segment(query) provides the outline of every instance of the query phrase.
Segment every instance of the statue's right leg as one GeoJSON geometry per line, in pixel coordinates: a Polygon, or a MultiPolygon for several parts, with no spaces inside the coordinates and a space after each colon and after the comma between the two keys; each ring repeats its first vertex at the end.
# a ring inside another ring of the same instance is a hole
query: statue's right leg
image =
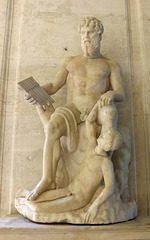
{"type": "Polygon", "coordinates": [[[60,195],[60,197],[53,200],[44,201],[38,202],[38,200],[36,201],[28,201],[25,203],[28,208],[32,211],[36,213],[55,213],[60,213],[62,214],[68,211],[71,211],[79,209],[87,205],[91,199],[91,197],[87,197],[80,193],[70,195],[66,193],[65,192],[63,197],[63,189],[61,189],[52,190],[52,191],[56,191],[56,195],[57,194],[59,190],[59,194],[62,190],[62,195],[60,195]]]}
{"type": "Polygon", "coordinates": [[[61,137],[66,135],[67,128],[66,123],[63,117],[59,115],[55,114],[54,114],[52,118],[45,127],[45,135],[46,137],[44,145],[43,154],[43,168],[42,177],[40,181],[34,189],[28,194],[27,199],[32,201],[36,199],[39,195],[49,189],[53,189],[56,187],[55,184],[55,178],[56,170],[60,154],[60,144],[59,140],[61,137]]]}

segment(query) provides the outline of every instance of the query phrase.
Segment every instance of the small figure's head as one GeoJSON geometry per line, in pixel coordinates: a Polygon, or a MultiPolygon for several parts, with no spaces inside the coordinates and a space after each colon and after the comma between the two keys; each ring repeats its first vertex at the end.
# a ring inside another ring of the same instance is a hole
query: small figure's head
{"type": "Polygon", "coordinates": [[[98,144],[95,149],[96,153],[99,154],[103,151],[107,152],[112,151],[119,149],[122,144],[123,140],[123,139],[121,135],[117,130],[111,128],[109,129],[105,132],[102,134],[101,134],[97,140],[98,144]]]}
{"type": "Polygon", "coordinates": [[[84,18],[80,25],[79,30],[79,31],[81,38],[81,46],[84,53],[84,56],[89,57],[98,57],[100,54],[100,47],[101,35],[103,34],[104,30],[104,28],[101,22],[101,21],[94,17],[88,17],[84,18]]]}

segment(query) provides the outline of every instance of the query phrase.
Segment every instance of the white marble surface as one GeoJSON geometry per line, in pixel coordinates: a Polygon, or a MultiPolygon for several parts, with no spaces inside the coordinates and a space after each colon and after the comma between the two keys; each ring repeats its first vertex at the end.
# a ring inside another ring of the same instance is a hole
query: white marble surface
{"type": "MultiPolygon", "coordinates": [[[[105,25],[107,31],[103,37],[105,43],[102,46],[103,54],[116,60],[120,63],[125,81],[125,86],[127,94],[127,103],[122,110],[119,106],[120,117],[130,128],[131,122],[130,107],[132,103],[131,91],[133,93],[134,109],[134,117],[131,119],[134,124],[136,142],[132,144],[133,148],[132,153],[136,152],[137,164],[138,196],[138,207],[141,214],[148,214],[150,207],[150,193],[149,189],[150,169],[149,153],[150,149],[149,138],[150,132],[149,121],[150,123],[149,100],[149,69],[150,65],[149,38],[149,30],[150,7],[149,0],[138,0],[126,1],[122,0],[78,1],[58,1],[53,2],[48,0],[44,1],[30,1],[26,0],[20,1],[16,0],[13,9],[13,27],[10,35],[6,38],[9,48],[4,69],[7,67],[7,74],[2,80],[2,86],[3,94],[1,100],[2,120],[4,120],[3,130],[1,136],[1,150],[2,150],[0,162],[2,171],[1,174],[2,183],[1,192],[1,214],[4,215],[14,211],[14,197],[17,190],[24,186],[28,186],[31,190],[40,179],[39,177],[41,170],[42,146],[44,139],[43,130],[37,116],[35,111],[23,103],[22,96],[16,89],[16,83],[32,74],[42,84],[49,81],[55,74],[61,61],[68,56],[82,53],[78,45],[79,39],[77,35],[75,26],[79,23],[81,18],[89,14],[94,15],[101,19],[105,25]],[[73,30],[70,34],[60,42],[59,38],[65,36],[66,27],[73,30]],[[28,125],[28,118],[32,118],[32,126],[28,125]],[[33,178],[31,169],[34,169],[36,176],[33,178]],[[25,170],[29,177],[23,177],[25,170]],[[56,52],[57,58],[53,57],[56,52]],[[66,25],[64,29],[62,22],[66,25]],[[43,40],[41,32],[45,37],[43,40]],[[36,38],[36,42],[32,40],[36,38]],[[132,84],[132,90],[130,90],[132,84]]],[[[1,34],[0,47],[1,61],[5,55],[4,43],[4,36],[5,28],[8,23],[6,18],[6,6],[9,1],[1,1],[0,15],[2,19],[0,27],[1,34]]],[[[131,172],[129,184],[131,192],[135,196],[135,165],[133,160],[130,167],[131,172]]],[[[66,99],[60,100],[59,96],[64,96],[65,88],[54,98],[60,101],[60,104],[64,103],[66,99]]]]}
{"type": "Polygon", "coordinates": [[[136,216],[137,212],[135,199],[133,199],[128,188],[128,182],[129,168],[131,161],[131,146],[130,135],[128,129],[118,129],[118,112],[116,106],[118,102],[125,102],[125,97],[124,82],[119,64],[115,61],[107,58],[101,54],[101,43],[104,27],[101,21],[94,17],[86,17],[81,20],[79,31],[81,41],[82,55],[68,57],[61,66],[54,80],[41,87],[50,95],[56,94],[65,84],[67,89],[66,97],[67,101],[65,105],[56,108],[49,102],[42,105],[33,97],[30,91],[24,95],[27,103],[31,106],[36,106],[37,111],[44,127],[45,139],[43,150],[43,166],[41,172],[42,176],[40,181],[31,191],[19,190],[16,195],[15,204],[16,209],[26,217],[35,222],[64,222],[77,224],[82,223],[100,224],[105,223],[114,223],[132,219],[136,216]],[[57,170],[60,160],[64,161],[65,168],[69,181],[66,185],[65,180],[65,175],[62,180],[63,188],[60,188],[56,180],[62,176],[62,171],[57,170]],[[75,154],[77,165],[75,168],[71,165],[75,154]],[[66,147],[63,146],[62,137],[65,139],[66,147]],[[80,142],[84,148],[81,150],[80,142]],[[104,187],[101,186],[104,181],[104,187]],[[96,194],[98,189],[101,190],[96,194]]]}
{"type": "Polygon", "coordinates": [[[109,240],[109,239],[116,240],[116,239],[123,240],[149,240],[150,232],[149,223],[150,225],[150,217],[140,217],[134,220],[127,222],[122,223],[99,226],[82,225],[60,224],[40,224],[31,222],[23,217],[17,215],[12,216],[8,216],[4,218],[0,218],[0,240],[19,240],[20,238],[24,240],[34,240],[36,239],[45,240],[48,238],[55,240],[75,240],[79,239],[86,240],[104,240],[102,239],[109,240]]]}

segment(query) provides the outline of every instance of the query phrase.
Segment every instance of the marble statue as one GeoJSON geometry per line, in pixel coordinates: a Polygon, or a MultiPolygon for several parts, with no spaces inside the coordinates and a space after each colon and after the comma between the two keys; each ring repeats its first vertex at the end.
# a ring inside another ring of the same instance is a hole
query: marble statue
{"type": "Polygon", "coordinates": [[[100,45],[104,28],[101,22],[97,19],[93,17],[88,17],[83,19],[80,26],[79,31],[81,38],[81,45],[83,52],[82,56],[69,57],[62,65],[54,81],[41,87],[50,95],[55,94],[65,83],[67,86],[67,102],[65,106],[61,106],[55,109],[51,103],[41,106],[28,94],[25,94],[25,100],[30,104],[35,106],[44,127],[45,136],[45,140],[43,152],[43,168],[41,180],[32,191],[24,189],[19,190],[16,195],[15,204],[18,211],[25,216],[35,222],[61,222],[97,224],[119,222],[131,219],[136,216],[136,203],[130,196],[128,189],[128,176],[124,172],[122,166],[128,170],[130,159],[130,140],[128,129],[118,125],[118,113],[114,102],[121,102],[125,100],[125,95],[120,67],[116,62],[101,55],[100,50],[100,45]],[[68,177],[66,180],[59,180],[64,168],[68,177]],[[124,154],[127,150],[129,154],[124,154]],[[62,170],[59,168],[60,162],[62,170]],[[63,185],[58,183],[63,181],[63,185]],[[118,163],[116,167],[115,161],[118,163]]]}

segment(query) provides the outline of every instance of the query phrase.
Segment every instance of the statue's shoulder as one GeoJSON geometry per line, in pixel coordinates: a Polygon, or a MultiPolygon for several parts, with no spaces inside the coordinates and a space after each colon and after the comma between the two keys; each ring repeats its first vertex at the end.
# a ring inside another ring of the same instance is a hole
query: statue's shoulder
{"type": "Polygon", "coordinates": [[[120,68],[120,66],[118,62],[114,60],[110,59],[107,59],[108,63],[111,69],[112,68],[120,68]]]}
{"type": "Polygon", "coordinates": [[[76,56],[70,56],[65,59],[65,61],[70,61],[80,59],[84,57],[82,55],[78,55],[76,56]]]}
{"type": "Polygon", "coordinates": [[[78,55],[80,56],[71,56],[66,58],[64,62],[64,63],[67,67],[71,62],[73,64],[78,62],[78,63],[82,61],[83,57],[84,56],[78,55]]]}

